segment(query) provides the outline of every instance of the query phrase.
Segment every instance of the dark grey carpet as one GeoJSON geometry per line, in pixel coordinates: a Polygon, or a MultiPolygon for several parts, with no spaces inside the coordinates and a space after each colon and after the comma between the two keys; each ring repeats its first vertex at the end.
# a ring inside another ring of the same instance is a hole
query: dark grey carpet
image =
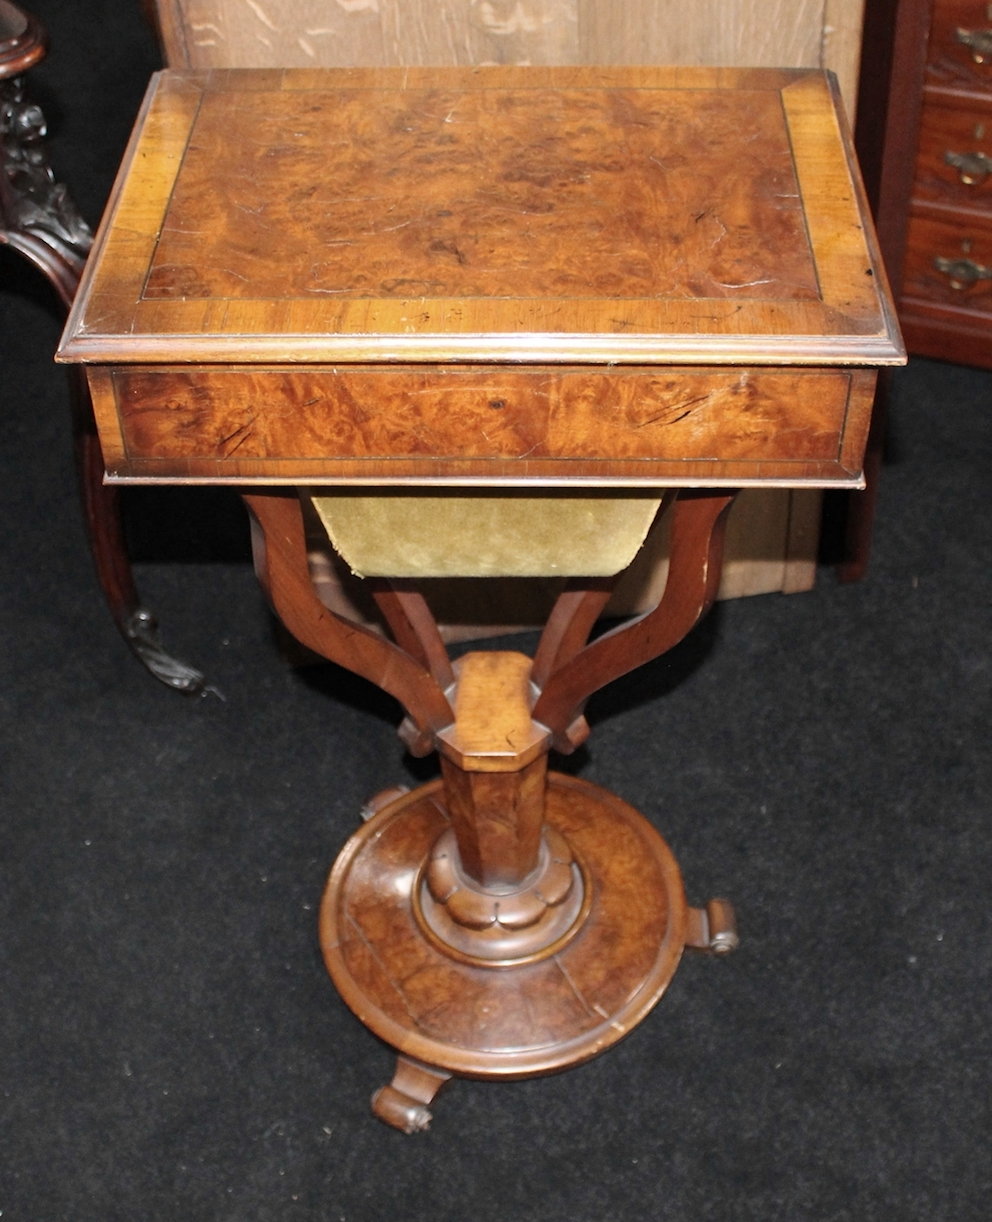
{"type": "MultiPolygon", "coordinates": [[[[496,1220],[570,1222],[814,1219],[835,1222],[967,1222],[988,1218],[992,1194],[990,705],[992,374],[919,361],[898,378],[872,570],[863,585],[840,588],[826,571],[813,594],[725,603],[678,651],[604,693],[591,710],[595,736],[574,766],[643,809],[671,841],[694,899],[725,892],[737,903],[744,946],[727,963],[687,959],[655,1013],[618,1048],[581,1070],[518,1085],[459,1082],[440,1102],[431,1134],[407,1139],[369,1118],[367,1097],[391,1072],[391,1055],[346,1011],[325,974],[316,944],[315,910],[327,870],[369,792],[412,775],[393,733],[399,710],[368,686],[331,667],[295,674],[281,661],[244,552],[244,523],[231,500],[171,491],[130,498],[140,582],[176,650],[203,667],[227,699],[185,700],[154,683],[127,654],[100,602],[76,509],[64,381],[49,359],[60,329],[41,284],[6,258],[0,295],[2,586],[0,590],[0,1208],[3,1222],[496,1220]]],[[[92,220],[99,212],[156,52],[131,0],[37,0],[54,36],[51,60],[32,76],[52,124],[57,165],[92,220]]]]}

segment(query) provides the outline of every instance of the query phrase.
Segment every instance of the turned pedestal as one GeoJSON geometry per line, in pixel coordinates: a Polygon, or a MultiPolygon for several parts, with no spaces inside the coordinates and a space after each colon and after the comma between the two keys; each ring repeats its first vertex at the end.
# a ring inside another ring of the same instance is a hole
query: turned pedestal
{"type": "Polygon", "coordinates": [[[330,875],[321,908],[320,933],[325,962],[341,995],[363,1022],[401,1054],[396,1079],[373,1098],[378,1117],[408,1132],[428,1127],[432,1095],[451,1075],[511,1079],[546,1073],[585,1061],[613,1044],[649,1013],[671,980],[686,944],[721,955],[737,946],[733,911],[725,901],[712,901],[706,910],[687,908],[679,867],[664,840],[644,817],[617,796],[580,779],[548,771],[548,750],[573,751],[589,734],[582,708],[592,691],[677,643],[712,603],[719,576],[723,529],[732,494],[684,494],[673,505],[671,574],[664,598],[650,614],[585,643],[611,583],[576,579],[558,600],[533,660],[519,652],[470,652],[452,665],[422,597],[406,583],[380,583],[375,596],[400,648],[331,615],[320,604],[307,575],[301,511],[294,496],[246,496],[256,524],[258,571],[276,610],[300,638],[394,691],[412,713],[400,732],[415,754],[438,750],[443,777],[411,792],[388,790],[367,805],[365,825],[347,842],[330,875]]]}

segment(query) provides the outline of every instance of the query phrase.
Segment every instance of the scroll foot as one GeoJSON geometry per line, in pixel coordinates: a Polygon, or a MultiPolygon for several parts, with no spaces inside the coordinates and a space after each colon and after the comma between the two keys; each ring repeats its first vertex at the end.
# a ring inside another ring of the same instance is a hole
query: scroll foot
{"type": "Polygon", "coordinates": [[[421,1063],[401,1055],[397,1059],[397,1067],[392,1082],[375,1093],[372,1098],[372,1111],[377,1118],[407,1134],[426,1131],[431,1126],[432,1114],[428,1106],[451,1075],[442,1070],[421,1063]]]}
{"type": "Polygon", "coordinates": [[[125,638],[134,653],[154,677],[175,690],[188,694],[197,694],[206,690],[206,680],[201,672],[167,653],[163,647],[154,615],[146,609],[139,608],[124,620],[123,629],[125,638]]]}
{"type": "Polygon", "coordinates": [[[738,948],[739,941],[734,910],[729,901],[722,899],[714,899],[709,901],[705,908],[688,907],[685,944],[687,948],[714,955],[723,956],[738,948]]]}

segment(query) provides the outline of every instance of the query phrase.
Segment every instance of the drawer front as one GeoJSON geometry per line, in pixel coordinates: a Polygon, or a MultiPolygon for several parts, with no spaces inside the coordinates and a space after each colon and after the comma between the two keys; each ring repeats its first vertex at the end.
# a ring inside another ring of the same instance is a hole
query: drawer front
{"type": "Polygon", "coordinates": [[[939,220],[923,215],[913,215],[910,221],[902,300],[918,299],[955,310],[992,315],[992,221],[961,212],[939,220]]]}
{"type": "Polygon", "coordinates": [[[875,377],[872,371],[836,369],[721,368],[357,367],[252,368],[143,368],[91,369],[90,377],[108,469],[113,476],[174,482],[254,481],[475,482],[591,480],[607,483],[656,482],[784,484],[851,482],[859,475],[875,377]]]}
{"type": "Polygon", "coordinates": [[[928,49],[928,82],[936,85],[982,91],[992,90],[992,7],[987,0],[935,0],[928,49]]]}
{"type": "Polygon", "coordinates": [[[915,198],[988,214],[992,220],[992,93],[986,104],[950,106],[931,96],[926,99],[923,110],[914,191],[915,198]]]}

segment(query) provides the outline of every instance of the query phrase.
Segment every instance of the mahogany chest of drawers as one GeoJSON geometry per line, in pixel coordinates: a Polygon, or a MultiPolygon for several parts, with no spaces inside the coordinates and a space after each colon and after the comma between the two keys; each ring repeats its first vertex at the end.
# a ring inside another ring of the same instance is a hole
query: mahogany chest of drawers
{"type": "Polygon", "coordinates": [[[992,368],[992,5],[986,0],[935,0],[931,14],[919,141],[912,192],[900,314],[907,345],[911,352],[992,368]]]}

